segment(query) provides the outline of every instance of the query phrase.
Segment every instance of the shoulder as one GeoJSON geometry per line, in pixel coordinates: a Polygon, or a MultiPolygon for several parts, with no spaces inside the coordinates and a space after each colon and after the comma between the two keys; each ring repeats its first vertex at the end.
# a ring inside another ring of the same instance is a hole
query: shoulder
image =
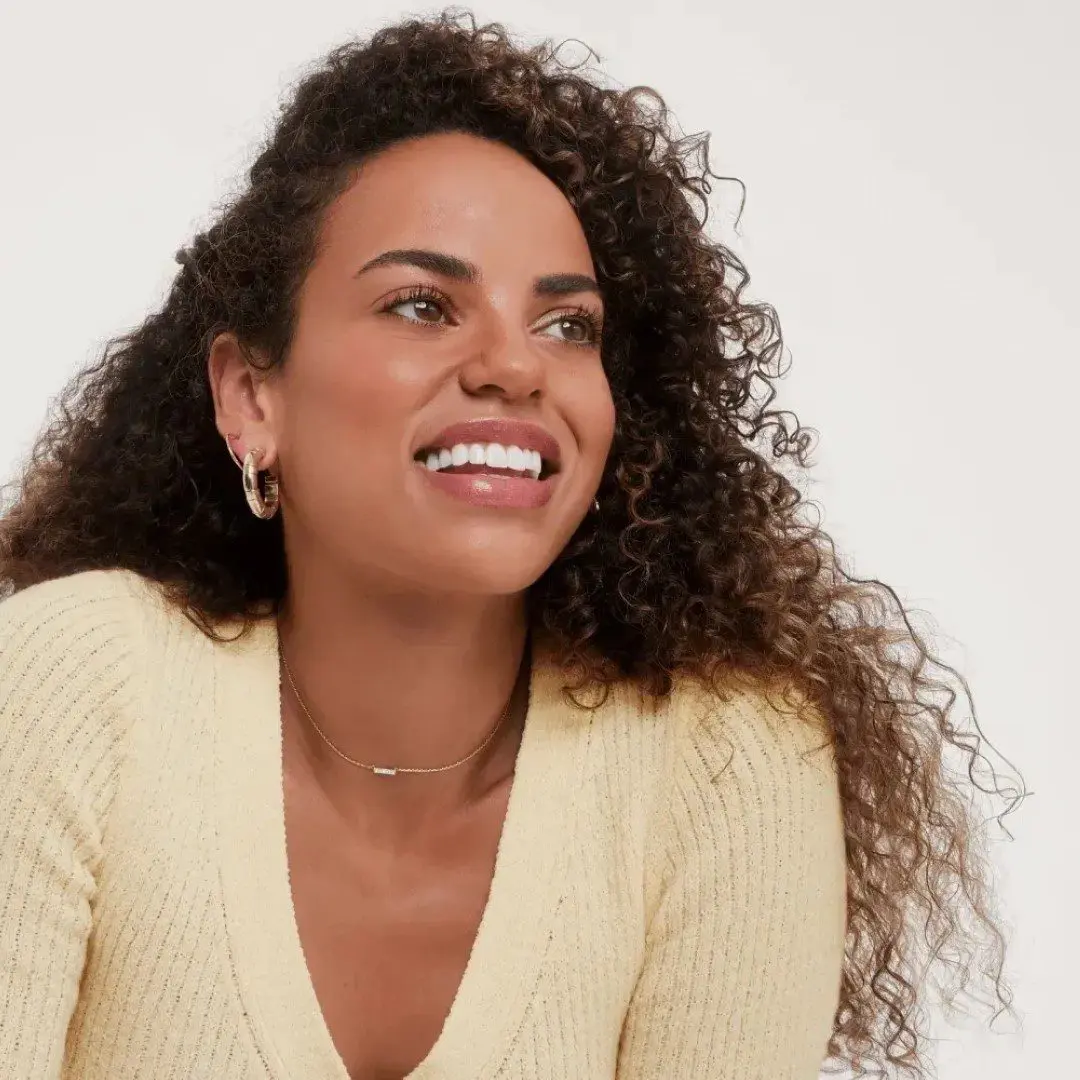
{"type": "Polygon", "coordinates": [[[18,647],[20,642],[46,648],[51,644],[67,648],[73,646],[80,640],[99,640],[106,637],[135,636],[145,621],[147,610],[158,603],[153,585],[141,576],[126,570],[91,570],[45,581],[22,590],[0,601],[0,649],[7,651],[18,647]]]}
{"type": "Polygon", "coordinates": [[[146,662],[147,613],[161,602],[149,582],[127,571],[85,571],[34,585],[0,601],[0,844],[18,856],[11,863],[24,882],[48,878],[47,892],[55,901],[63,882],[88,897],[93,869],[104,856],[103,840],[132,746],[131,735],[144,708],[143,688],[153,665],[146,662]]]}
{"type": "Polygon", "coordinates": [[[630,684],[618,684],[609,698],[615,707],[607,711],[622,719],[626,732],[650,731],[665,759],[669,780],[683,768],[710,770],[711,782],[734,769],[738,773],[752,764],[786,772],[816,761],[816,767],[828,775],[834,768],[832,728],[825,714],[793,681],[766,683],[759,681],[730,682],[716,687],[691,674],[676,674],[670,694],[654,698],[630,684]]]}
{"type": "Polygon", "coordinates": [[[715,769],[710,778],[715,781],[732,770],[738,777],[749,768],[767,768],[771,775],[800,774],[809,767],[828,777],[834,772],[833,732],[826,716],[794,682],[742,682],[717,689],[696,678],[685,676],[678,678],[666,708],[673,760],[715,769]]]}
{"type": "Polygon", "coordinates": [[[143,648],[146,637],[146,612],[156,604],[150,583],[128,571],[86,571],[34,585],[0,601],[0,758],[8,767],[33,757],[74,760],[89,747],[116,746],[130,714],[143,664],[143,648]]]}
{"type": "Polygon", "coordinates": [[[651,790],[640,793],[651,806],[651,814],[661,816],[684,796],[687,785],[711,788],[717,803],[737,788],[763,802],[796,792],[807,799],[812,795],[830,816],[839,804],[832,728],[826,716],[792,681],[768,683],[757,681],[729,682],[716,688],[695,676],[680,673],[668,695],[654,698],[628,682],[611,686],[593,723],[605,745],[614,746],[604,757],[633,767],[639,756],[646,764],[642,775],[652,777],[651,790]]]}
{"type": "Polygon", "coordinates": [[[666,767],[658,809],[658,857],[670,864],[694,837],[694,849],[718,851],[747,843],[761,851],[799,848],[820,857],[820,870],[843,879],[844,825],[832,731],[826,715],[794,684],[746,684],[717,691],[694,678],[679,679],[665,706],[667,739],[666,767]]]}
{"type": "Polygon", "coordinates": [[[39,583],[0,600],[0,710],[32,693],[35,709],[74,710],[76,706],[88,708],[100,698],[100,712],[116,713],[123,704],[143,696],[176,657],[207,639],[155,581],[123,568],[85,571],[39,583]]]}

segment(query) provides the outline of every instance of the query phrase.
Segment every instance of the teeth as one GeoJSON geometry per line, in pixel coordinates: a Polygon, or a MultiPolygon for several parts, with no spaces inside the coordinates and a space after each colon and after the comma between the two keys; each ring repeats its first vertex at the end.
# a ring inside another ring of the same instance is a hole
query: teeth
{"type": "Polygon", "coordinates": [[[429,451],[423,464],[431,471],[439,471],[451,466],[460,466],[467,463],[526,473],[534,479],[539,479],[543,463],[538,451],[494,443],[457,444],[450,448],[429,451]]]}

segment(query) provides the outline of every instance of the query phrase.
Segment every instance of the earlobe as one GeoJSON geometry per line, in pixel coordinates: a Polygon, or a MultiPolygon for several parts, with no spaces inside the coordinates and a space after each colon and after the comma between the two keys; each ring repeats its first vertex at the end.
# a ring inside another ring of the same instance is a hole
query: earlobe
{"type": "Polygon", "coordinates": [[[272,449],[263,449],[264,442],[256,431],[246,436],[241,432],[227,432],[222,435],[229,455],[238,468],[243,469],[249,455],[254,453],[254,460],[260,470],[272,470],[276,463],[276,451],[272,449]]]}

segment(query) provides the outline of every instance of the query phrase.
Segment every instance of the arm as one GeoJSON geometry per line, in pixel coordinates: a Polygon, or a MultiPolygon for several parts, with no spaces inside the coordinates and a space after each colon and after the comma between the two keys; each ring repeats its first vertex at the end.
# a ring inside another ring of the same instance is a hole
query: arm
{"type": "Polygon", "coordinates": [[[813,1080],[823,1063],[839,995],[845,933],[846,860],[840,800],[831,750],[800,756],[827,741],[824,733],[776,711],[757,695],[742,695],[728,705],[714,704],[706,719],[684,722],[675,740],[667,789],[652,851],[655,893],[643,968],[628,1011],[620,1047],[618,1080],[813,1080]]]}
{"type": "Polygon", "coordinates": [[[0,1057],[5,1075],[22,1080],[52,1080],[60,1075],[67,1029],[76,1001],[91,925],[91,908],[104,819],[115,782],[118,750],[113,717],[125,692],[127,659],[109,624],[116,605],[81,594],[85,581],[76,586],[60,582],[32,588],[0,603],[0,1057]]]}

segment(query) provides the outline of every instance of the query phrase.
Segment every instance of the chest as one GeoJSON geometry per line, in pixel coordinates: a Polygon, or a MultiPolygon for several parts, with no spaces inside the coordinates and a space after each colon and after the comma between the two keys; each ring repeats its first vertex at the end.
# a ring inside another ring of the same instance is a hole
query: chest
{"type": "Polygon", "coordinates": [[[423,832],[422,836],[393,850],[346,826],[320,803],[297,790],[286,793],[286,827],[293,905],[307,967],[328,1031],[353,1080],[401,1080],[426,1057],[438,1038],[458,992],[488,900],[509,792],[509,783],[471,811],[423,832]]]}

